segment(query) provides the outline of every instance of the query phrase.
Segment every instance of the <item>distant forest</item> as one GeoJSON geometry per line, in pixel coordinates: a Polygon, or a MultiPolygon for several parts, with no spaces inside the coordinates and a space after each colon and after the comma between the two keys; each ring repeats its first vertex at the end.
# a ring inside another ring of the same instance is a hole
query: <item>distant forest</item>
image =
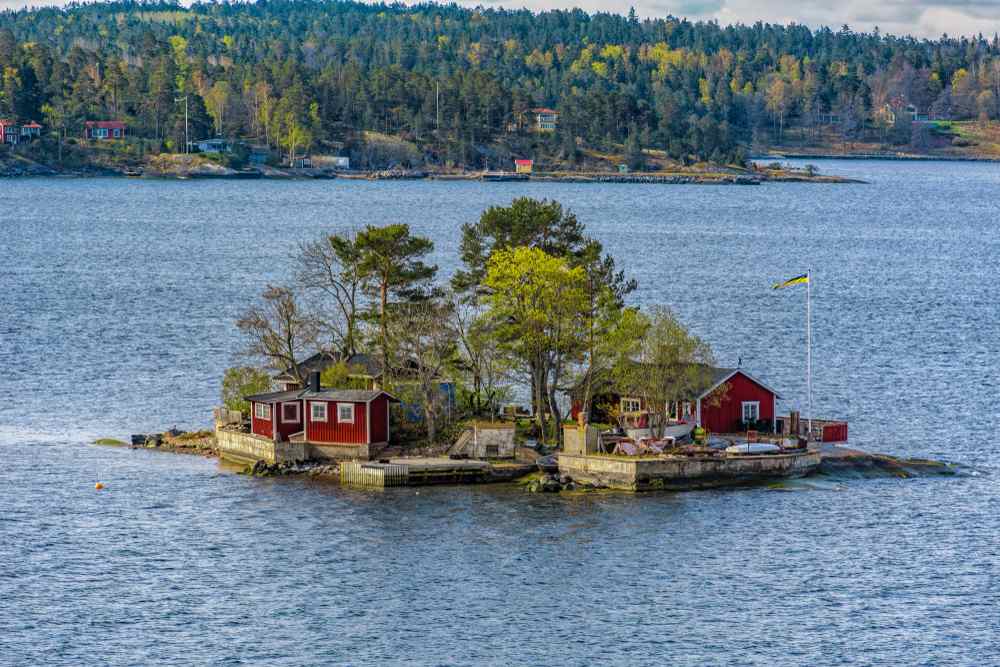
{"type": "Polygon", "coordinates": [[[0,13],[0,60],[3,66],[0,117],[43,121],[47,130],[78,137],[85,120],[125,119],[132,137],[146,141],[151,151],[183,150],[185,97],[192,140],[218,135],[253,138],[285,151],[331,149],[359,151],[374,131],[422,148],[420,158],[471,166],[509,139],[526,109],[543,105],[560,111],[558,130],[538,140],[562,161],[575,162],[581,146],[610,151],[626,146],[660,150],[680,161],[742,162],[750,146],[778,142],[788,126],[812,127],[833,117],[844,137],[894,118],[888,111],[910,105],[931,117],[980,120],[1000,117],[1000,42],[994,38],[920,40],[872,33],[763,24],[728,26],[669,17],[653,20],[576,10],[537,13],[438,5],[403,6],[320,0],[262,0],[254,3],[198,3],[190,7],[160,2],[101,3],[0,13]]]}

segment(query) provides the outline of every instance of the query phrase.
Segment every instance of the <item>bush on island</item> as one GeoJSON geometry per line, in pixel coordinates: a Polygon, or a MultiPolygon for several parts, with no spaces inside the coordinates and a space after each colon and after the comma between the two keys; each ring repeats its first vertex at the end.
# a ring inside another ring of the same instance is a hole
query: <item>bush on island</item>
{"type": "Polygon", "coordinates": [[[225,407],[231,410],[238,410],[245,413],[249,411],[250,407],[243,397],[249,395],[268,392],[273,388],[270,375],[262,369],[246,366],[236,366],[226,370],[222,381],[221,394],[222,401],[225,407]]]}

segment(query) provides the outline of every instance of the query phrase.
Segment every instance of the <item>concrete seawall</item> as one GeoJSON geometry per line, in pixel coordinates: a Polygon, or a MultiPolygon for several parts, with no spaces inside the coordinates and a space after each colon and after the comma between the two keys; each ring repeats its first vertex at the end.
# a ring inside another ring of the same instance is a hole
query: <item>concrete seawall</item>
{"type": "Polygon", "coordinates": [[[576,482],[609,488],[635,491],[656,490],[685,490],[716,487],[767,479],[805,476],[815,471],[820,464],[821,456],[818,450],[773,455],[731,456],[716,458],[677,457],[663,458],[631,458],[602,455],[559,454],[559,473],[568,476],[576,482]]]}

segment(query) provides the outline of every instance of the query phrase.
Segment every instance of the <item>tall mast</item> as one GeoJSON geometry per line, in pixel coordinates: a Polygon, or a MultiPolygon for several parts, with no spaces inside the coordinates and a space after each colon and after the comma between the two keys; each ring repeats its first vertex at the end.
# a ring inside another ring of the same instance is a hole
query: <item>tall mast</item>
{"type": "Polygon", "coordinates": [[[807,343],[807,405],[808,409],[807,418],[808,422],[807,441],[811,437],[812,431],[812,395],[811,372],[811,342],[812,338],[811,333],[811,269],[807,269],[807,274],[807,343]]]}

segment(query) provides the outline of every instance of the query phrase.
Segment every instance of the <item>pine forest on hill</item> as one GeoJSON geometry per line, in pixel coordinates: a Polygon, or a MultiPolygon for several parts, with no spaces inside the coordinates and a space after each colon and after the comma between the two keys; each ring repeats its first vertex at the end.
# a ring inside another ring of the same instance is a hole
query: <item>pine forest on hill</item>
{"type": "Polygon", "coordinates": [[[143,155],[183,151],[186,98],[189,138],[238,137],[264,143],[287,155],[321,152],[349,155],[357,167],[445,165],[473,169],[527,156],[568,169],[605,154],[622,155],[637,169],[651,155],[678,162],[743,163],[748,155],[772,147],[844,147],[850,145],[924,152],[938,147],[975,147],[1000,115],[1000,41],[995,37],[918,39],[852,31],[763,24],[726,26],[671,17],[652,19],[575,10],[538,13],[429,4],[410,6],[323,0],[261,0],[255,3],[213,3],[115,2],[5,11],[0,16],[0,59],[3,63],[0,118],[42,122],[46,143],[54,136],[78,140],[85,120],[125,120],[130,128],[124,150],[143,155]],[[548,106],[560,113],[555,132],[530,132],[529,109],[548,106]]]}

